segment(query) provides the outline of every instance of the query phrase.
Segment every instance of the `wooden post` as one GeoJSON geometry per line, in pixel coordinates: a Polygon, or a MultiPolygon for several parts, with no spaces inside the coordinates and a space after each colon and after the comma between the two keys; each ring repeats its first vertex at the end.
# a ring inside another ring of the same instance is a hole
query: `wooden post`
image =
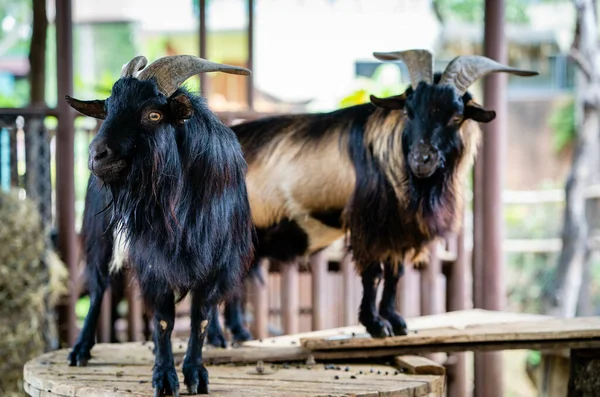
{"type": "Polygon", "coordinates": [[[110,287],[105,292],[103,298],[101,309],[100,316],[98,323],[98,341],[101,343],[111,343],[111,328],[115,325],[112,322],[112,315],[111,317],[112,307],[111,303],[112,301],[112,292],[110,287]]]}
{"type": "MultiPolygon", "coordinates": [[[[478,193],[482,195],[478,202],[480,206],[479,219],[482,235],[480,253],[485,259],[485,265],[480,267],[480,291],[481,307],[490,310],[503,310],[505,305],[504,275],[503,277],[504,257],[502,248],[503,234],[503,225],[502,192],[504,177],[503,161],[506,143],[506,128],[507,116],[506,89],[507,75],[502,73],[494,73],[484,78],[484,104],[486,108],[495,110],[499,116],[492,122],[484,126],[483,142],[481,152],[482,161],[481,165],[482,177],[479,181],[482,185],[478,193]]],[[[505,0],[485,0],[484,55],[505,65],[507,59],[504,26],[505,0]]],[[[475,354],[475,396],[480,397],[503,397],[502,352],[485,352],[475,354]]]]}
{"type": "MultiPolygon", "coordinates": [[[[247,68],[254,72],[254,14],[255,0],[247,0],[248,9],[247,44],[248,51],[247,68]]],[[[252,74],[246,77],[247,85],[247,103],[249,111],[254,109],[254,78],[252,74]]]]}
{"type": "MultiPolygon", "coordinates": [[[[58,123],[56,135],[56,204],[58,239],[58,248],[62,259],[68,267],[70,275],[69,290],[74,291],[77,284],[77,267],[74,203],[75,199],[74,176],[74,122],[73,111],[65,101],[65,95],[73,95],[73,87],[72,14],[71,0],[55,0],[56,15],[55,19],[57,47],[57,90],[59,99],[57,104],[58,116],[58,123]]],[[[78,331],[76,324],[75,306],[78,298],[74,293],[70,293],[65,318],[61,318],[61,322],[68,324],[68,343],[72,346],[75,342],[78,331]]]]}
{"type": "Polygon", "coordinates": [[[428,315],[441,313],[442,309],[440,306],[440,299],[439,294],[441,290],[439,284],[439,276],[441,272],[441,262],[439,259],[437,254],[438,246],[437,242],[430,244],[430,258],[429,262],[424,269],[421,270],[421,315],[428,315]]]}
{"type": "Polygon", "coordinates": [[[328,286],[328,262],[326,252],[323,250],[311,256],[310,261],[312,276],[312,329],[316,331],[326,328],[327,316],[332,314],[327,312],[327,303],[326,299],[328,286]]]}
{"type": "MultiPolygon", "coordinates": [[[[454,250],[456,253],[456,261],[449,265],[446,273],[447,277],[446,289],[447,297],[447,311],[453,311],[466,309],[469,301],[467,283],[467,274],[469,269],[465,253],[464,238],[464,230],[461,230],[454,240],[454,250]]],[[[468,397],[467,366],[466,353],[453,353],[448,356],[447,373],[448,397],[468,397]]]]}
{"type": "Polygon", "coordinates": [[[345,326],[353,325],[357,323],[358,313],[358,307],[353,306],[355,288],[354,290],[354,280],[356,276],[352,254],[346,251],[342,259],[340,264],[342,272],[343,282],[343,288],[344,322],[345,326]]]}
{"type": "Polygon", "coordinates": [[[294,262],[289,263],[282,263],[280,267],[281,271],[281,311],[282,327],[285,334],[293,334],[299,332],[299,316],[300,312],[299,293],[299,277],[298,264],[294,262]]]}
{"type": "Polygon", "coordinates": [[[133,278],[129,272],[127,279],[127,285],[126,289],[128,306],[128,337],[129,341],[140,341],[144,340],[143,331],[143,311],[138,281],[133,278]]]}
{"type": "MultiPolygon", "coordinates": [[[[206,0],[199,0],[199,53],[201,58],[207,59],[207,38],[206,15],[206,0]]],[[[208,78],[207,73],[200,73],[200,90],[203,96],[207,98],[209,91],[208,78]]]]}
{"type": "Polygon", "coordinates": [[[252,294],[254,313],[253,334],[256,339],[263,339],[269,336],[268,326],[269,320],[269,311],[268,282],[268,267],[269,265],[268,260],[265,259],[261,262],[259,271],[264,281],[264,286],[258,279],[254,278],[252,280],[252,294]]]}

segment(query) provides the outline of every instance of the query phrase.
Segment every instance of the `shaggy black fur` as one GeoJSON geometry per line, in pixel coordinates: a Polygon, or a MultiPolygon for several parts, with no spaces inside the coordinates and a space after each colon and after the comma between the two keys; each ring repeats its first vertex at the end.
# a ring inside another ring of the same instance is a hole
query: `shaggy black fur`
{"type": "Polygon", "coordinates": [[[153,373],[153,385],[158,393],[178,393],[179,389],[170,342],[175,316],[175,304],[189,293],[192,299],[191,335],[183,367],[185,383],[192,394],[208,392],[208,374],[202,363],[201,350],[212,308],[232,295],[247,272],[253,257],[255,238],[245,184],[246,165],[237,138],[206,106],[203,99],[180,89],[169,98],[159,93],[153,81],[141,81],[134,78],[122,78],[115,83],[110,96],[105,103],[106,119],[90,145],[90,155],[103,160],[108,156],[110,165],[93,171],[112,193],[111,226],[121,228],[126,238],[129,256],[137,278],[145,305],[152,314],[156,355],[153,373]]]}

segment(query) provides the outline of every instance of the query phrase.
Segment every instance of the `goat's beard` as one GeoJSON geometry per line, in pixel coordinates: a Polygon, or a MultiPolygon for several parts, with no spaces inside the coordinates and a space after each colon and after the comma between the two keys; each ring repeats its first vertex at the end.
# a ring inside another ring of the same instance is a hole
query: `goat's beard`
{"type": "Polygon", "coordinates": [[[113,212],[112,223],[117,227],[122,227],[128,240],[135,236],[143,234],[150,228],[153,232],[162,237],[167,244],[175,244],[177,240],[176,230],[179,226],[176,205],[182,194],[184,183],[178,149],[174,140],[160,139],[150,143],[150,147],[146,149],[147,156],[137,156],[130,164],[130,170],[125,179],[109,184],[113,197],[113,212]]]}

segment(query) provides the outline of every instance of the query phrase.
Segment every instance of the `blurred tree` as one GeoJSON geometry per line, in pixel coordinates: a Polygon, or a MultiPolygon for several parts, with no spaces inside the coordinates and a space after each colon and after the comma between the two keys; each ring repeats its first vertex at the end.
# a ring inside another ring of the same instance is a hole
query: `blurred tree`
{"type": "Polygon", "coordinates": [[[566,185],[566,202],[562,235],[563,246],[558,261],[553,282],[546,286],[543,296],[544,306],[548,314],[565,317],[575,317],[584,277],[588,270],[589,262],[589,249],[588,245],[589,231],[586,209],[586,190],[598,175],[598,153],[600,145],[600,44],[598,40],[597,0],[574,0],[577,18],[574,40],[570,54],[578,66],[579,72],[575,104],[576,114],[576,130],[577,134],[571,168],[566,185]]]}

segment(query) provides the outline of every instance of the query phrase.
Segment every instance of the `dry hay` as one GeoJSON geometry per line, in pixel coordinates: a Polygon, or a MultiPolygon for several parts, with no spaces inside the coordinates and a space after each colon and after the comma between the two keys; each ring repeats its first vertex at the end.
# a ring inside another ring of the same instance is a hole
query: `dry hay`
{"type": "Polygon", "coordinates": [[[16,191],[7,193],[0,191],[0,381],[0,396],[22,395],[22,369],[25,362],[47,350],[49,334],[56,332],[51,308],[55,305],[60,294],[66,291],[65,281],[67,276],[66,268],[51,249],[47,233],[43,230],[36,207],[30,200],[19,199],[16,191]]]}

